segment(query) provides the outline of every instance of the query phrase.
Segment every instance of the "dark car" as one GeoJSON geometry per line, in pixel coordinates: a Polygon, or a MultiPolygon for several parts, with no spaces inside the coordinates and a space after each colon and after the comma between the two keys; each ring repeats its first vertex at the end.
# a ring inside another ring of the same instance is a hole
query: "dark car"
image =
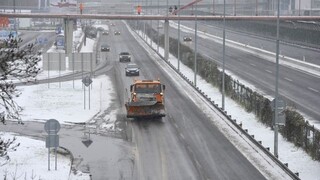
{"type": "Polygon", "coordinates": [[[110,50],[110,46],[106,44],[101,44],[101,51],[104,52],[109,52],[110,50]]]}
{"type": "Polygon", "coordinates": [[[126,76],[139,76],[139,73],[140,69],[138,65],[133,63],[130,63],[130,65],[129,63],[125,69],[125,72],[126,76]]]}
{"type": "Polygon", "coordinates": [[[183,39],[183,41],[188,42],[192,41],[192,38],[189,36],[184,36],[183,39]]]}
{"type": "Polygon", "coordinates": [[[119,61],[122,62],[130,62],[131,60],[131,58],[130,53],[126,52],[121,52],[119,55],[119,61]]]}
{"type": "Polygon", "coordinates": [[[120,35],[121,34],[120,31],[114,31],[114,35],[120,35]]]}

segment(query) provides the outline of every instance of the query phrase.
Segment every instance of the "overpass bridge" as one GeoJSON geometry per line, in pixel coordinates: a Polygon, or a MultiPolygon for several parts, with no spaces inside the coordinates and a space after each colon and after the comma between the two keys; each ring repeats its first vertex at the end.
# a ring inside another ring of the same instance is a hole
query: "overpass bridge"
{"type": "MultiPolygon", "coordinates": [[[[0,17],[17,18],[44,18],[63,19],[65,30],[65,44],[66,54],[72,53],[72,46],[73,38],[72,40],[73,26],[73,21],[76,19],[84,19],[117,20],[162,20],[166,23],[164,23],[165,44],[164,48],[165,52],[165,59],[168,59],[169,55],[169,21],[181,20],[182,21],[194,21],[198,20],[211,21],[216,21],[225,19],[231,21],[251,20],[262,21],[268,21],[277,20],[277,16],[232,16],[210,15],[178,15],[180,16],[170,14],[166,15],[139,15],[117,14],[60,14],[38,13],[0,13],[0,17]]],[[[280,16],[280,20],[287,21],[303,21],[320,22],[320,16],[280,16]]]]}

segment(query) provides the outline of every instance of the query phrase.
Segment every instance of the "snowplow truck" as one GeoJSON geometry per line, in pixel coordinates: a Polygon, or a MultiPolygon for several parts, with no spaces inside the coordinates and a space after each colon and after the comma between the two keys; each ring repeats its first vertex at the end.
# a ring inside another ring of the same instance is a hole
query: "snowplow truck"
{"type": "Polygon", "coordinates": [[[127,117],[130,118],[137,118],[135,119],[144,118],[160,118],[165,116],[164,97],[164,95],[165,85],[162,85],[159,80],[136,80],[133,82],[135,83],[130,86],[130,91],[131,97],[130,97],[128,102],[125,104],[127,112],[127,117]]]}

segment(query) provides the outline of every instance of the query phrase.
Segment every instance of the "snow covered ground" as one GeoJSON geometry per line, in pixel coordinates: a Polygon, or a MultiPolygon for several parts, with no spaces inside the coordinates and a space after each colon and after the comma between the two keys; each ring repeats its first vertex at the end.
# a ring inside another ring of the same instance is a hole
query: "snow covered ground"
{"type": "MultiPolygon", "coordinates": [[[[74,89],[73,82],[54,83],[50,83],[50,89],[47,84],[43,84],[24,87],[19,87],[23,95],[16,100],[25,109],[22,113],[22,119],[25,121],[44,121],[50,119],[57,119],[61,123],[87,122],[94,114],[99,113],[100,109],[104,109],[111,105],[112,95],[115,91],[108,76],[100,76],[93,79],[93,86],[91,90],[92,96],[92,102],[100,102],[102,103],[91,104],[91,109],[84,109],[82,82],[76,80],[74,89]],[[31,98],[34,102],[29,102],[31,98]],[[102,89],[104,93],[100,93],[102,89]]],[[[58,155],[58,171],[47,171],[47,150],[43,141],[35,140],[17,135],[17,142],[21,143],[17,151],[9,152],[11,158],[11,162],[0,169],[0,178],[6,174],[10,177],[18,177],[22,179],[61,179],[89,179],[88,174],[80,173],[69,178],[71,162],[69,157],[58,155]]],[[[320,179],[320,163],[312,160],[302,149],[297,148],[279,136],[279,157],[281,161],[289,163],[289,167],[292,171],[300,173],[301,179],[308,180],[320,179]]],[[[273,131],[258,122],[253,114],[248,114],[238,105],[230,99],[226,97],[226,109],[237,121],[241,121],[244,128],[249,129],[250,134],[254,134],[257,140],[261,140],[263,145],[270,148],[273,153],[273,131]]],[[[218,103],[221,102],[221,95],[217,88],[211,86],[198,76],[197,79],[197,84],[206,94],[210,95],[211,99],[218,103]]],[[[180,66],[181,70],[189,79],[193,79],[193,71],[182,64],[180,66]]],[[[111,113],[109,122],[105,127],[112,128],[115,119],[111,113]]],[[[170,61],[173,65],[177,65],[177,59],[170,54],[170,61]]],[[[89,40],[85,51],[86,52],[91,50],[93,45],[89,40]]],[[[2,133],[1,137],[11,137],[15,134],[7,133],[2,133]]],[[[38,78],[46,78],[47,72],[43,72],[38,78]]],[[[158,58],[156,54],[149,49],[150,55],[158,58]]],[[[144,43],[132,32],[142,45],[144,43]]],[[[164,54],[161,48],[159,53],[164,54]]],[[[147,50],[149,48],[144,45],[147,50]]]]}

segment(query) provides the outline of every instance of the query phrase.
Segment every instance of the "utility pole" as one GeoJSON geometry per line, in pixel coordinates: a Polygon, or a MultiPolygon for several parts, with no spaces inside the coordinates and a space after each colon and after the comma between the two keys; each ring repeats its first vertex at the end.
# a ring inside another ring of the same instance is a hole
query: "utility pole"
{"type": "Polygon", "coordinates": [[[197,5],[196,3],[195,12],[195,46],[194,61],[194,85],[197,86],[197,77],[196,79],[197,75],[197,5]]]}
{"type": "MultiPolygon", "coordinates": [[[[16,0],[13,0],[13,9],[15,15],[16,12],[16,0]]],[[[16,22],[16,18],[14,18],[14,30],[16,33],[17,36],[16,22]]]]}
{"type": "MultiPolygon", "coordinates": [[[[178,24],[178,70],[180,73],[180,14],[179,12],[178,17],[179,17],[178,24]]],[[[178,0],[178,8],[180,8],[180,0],[178,0]]]]}
{"type": "Polygon", "coordinates": [[[278,0],[277,15],[277,30],[276,47],[276,77],[275,94],[275,103],[274,128],[274,154],[278,159],[278,101],[279,97],[278,93],[279,75],[279,35],[280,11],[280,0],[278,0]]]}
{"type": "Polygon", "coordinates": [[[223,15],[223,63],[222,80],[222,109],[225,110],[225,16],[226,4],[226,0],[224,0],[223,15]]]}

